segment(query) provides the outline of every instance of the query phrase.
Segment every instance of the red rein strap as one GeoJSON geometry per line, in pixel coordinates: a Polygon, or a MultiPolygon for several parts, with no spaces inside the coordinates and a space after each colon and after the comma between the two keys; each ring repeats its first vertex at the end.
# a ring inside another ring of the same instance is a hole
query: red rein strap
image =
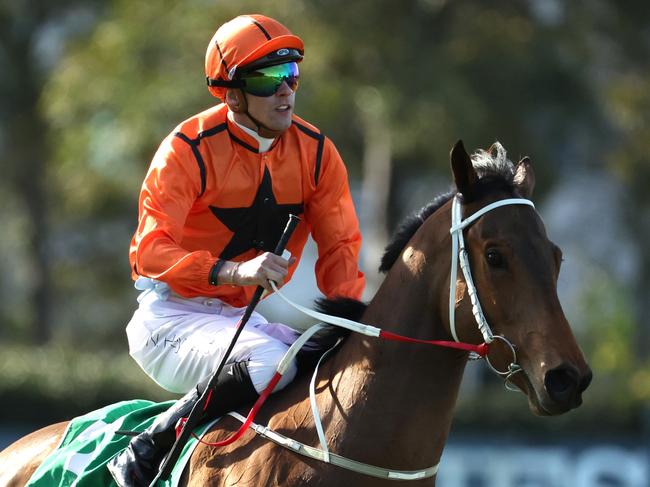
{"type": "MultiPolygon", "coordinates": [[[[212,443],[204,441],[193,433],[191,435],[204,445],[214,447],[221,447],[226,446],[238,440],[246,431],[254,420],[261,407],[283,376],[277,371],[272,379],[254,404],[241,427],[231,436],[224,440],[212,443]]],[[[488,354],[489,346],[487,343],[476,345],[459,342],[430,340],[424,340],[407,337],[383,330],[381,330],[379,337],[388,340],[431,345],[457,349],[476,353],[483,357],[488,354]]],[[[183,427],[187,418],[182,418],[179,422],[176,428],[177,437],[183,427]]],[[[211,391],[205,406],[210,400],[212,391],[211,391]]]]}
{"type": "MultiPolygon", "coordinates": [[[[271,393],[275,388],[282,377],[282,375],[277,371],[267,386],[258,398],[247,416],[246,420],[239,429],[238,431],[228,438],[224,440],[212,443],[211,442],[207,442],[199,438],[193,432],[192,434],[199,442],[205,445],[215,447],[221,447],[226,446],[238,440],[246,431],[252,423],[261,407],[271,393]]],[[[181,421],[185,421],[184,417],[181,421]]]]}
{"type": "Polygon", "coordinates": [[[398,341],[403,342],[425,344],[457,349],[476,353],[482,357],[486,356],[490,346],[486,343],[478,345],[469,344],[460,342],[429,340],[424,340],[407,337],[383,330],[381,330],[379,336],[387,340],[398,341]]]}

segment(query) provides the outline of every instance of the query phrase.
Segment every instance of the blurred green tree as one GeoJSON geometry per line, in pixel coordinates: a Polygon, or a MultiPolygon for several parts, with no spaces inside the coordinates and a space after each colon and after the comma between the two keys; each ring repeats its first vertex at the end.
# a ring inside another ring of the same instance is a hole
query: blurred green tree
{"type": "MultiPolygon", "coordinates": [[[[628,223],[634,231],[642,260],[634,298],[636,318],[632,324],[626,307],[598,316],[598,333],[609,338],[610,346],[591,342],[590,347],[606,374],[629,374],[632,367],[625,357],[635,345],[645,367],[632,378],[641,398],[650,388],[647,358],[650,347],[648,288],[650,281],[650,196],[645,187],[650,178],[650,137],[649,6],[640,0],[573,2],[550,0],[403,0],[334,0],[222,1],[202,0],[133,2],[112,0],[100,19],[87,15],[83,24],[94,28],[89,35],[72,38],[54,64],[34,63],[36,46],[51,46],[51,32],[83,10],[97,11],[103,3],[67,0],[58,2],[6,2],[0,5],[1,69],[0,140],[5,178],[0,180],[0,212],[19,236],[9,248],[12,256],[25,254],[19,265],[6,258],[8,268],[22,271],[3,275],[2,322],[22,323],[30,316],[29,335],[41,343],[50,336],[49,323],[58,323],[54,336],[100,349],[122,340],[123,326],[132,310],[134,294],[129,285],[127,246],[136,222],[136,203],[140,183],[157,145],[181,120],[217,102],[205,90],[202,60],[208,40],[218,26],[238,14],[260,12],[276,17],[305,39],[307,48],[298,100],[298,114],[317,124],[339,147],[355,180],[369,180],[381,161],[381,177],[363,188],[384,192],[373,215],[386,204],[391,228],[406,211],[401,194],[414,178],[434,187],[435,180],[449,181],[448,150],[457,139],[464,139],[468,148],[485,147],[498,139],[509,149],[511,157],[531,155],[538,178],[538,200],[558,181],[575,173],[607,168],[629,188],[628,223]]],[[[616,282],[584,302],[616,305],[627,288],[616,282]]]]}
{"type": "MultiPolygon", "coordinates": [[[[0,124],[3,180],[0,184],[4,194],[3,200],[14,202],[9,208],[24,215],[13,228],[21,233],[21,241],[25,244],[23,266],[28,267],[23,273],[26,300],[15,299],[21,293],[12,288],[17,282],[11,281],[7,284],[0,315],[4,322],[14,323],[13,329],[19,329],[18,320],[26,323],[20,333],[34,343],[45,343],[50,337],[52,299],[50,291],[52,282],[50,252],[48,247],[49,207],[47,169],[49,147],[44,136],[47,132],[48,123],[39,107],[40,97],[53,61],[59,54],[57,47],[66,35],[78,33],[80,27],[71,21],[70,14],[91,21],[91,12],[100,5],[100,1],[63,0],[47,2],[25,0],[21,1],[3,1],[0,5],[0,69],[3,74],[0,80],[0,96],[4,102],[0,106],[0,124]]],[[[20,217],[7,213],[2,216],[8,222],[20,217]]]]}
{"type": "MultiPolygon", "coordinates": [[[[633,350],[640,362],[646,364],[646,371],[650,369],[650,329],[647,325],[650,320],[650,304],[647,291],[650,287],[650,197],[647,187],[650,179],[650,64],[650,3],[631,0],[619,2],[605,2],[598,8],[587,12],[596,42],[592,42],[590,59],[591,73],[594,88],[602,102],[610,128],[608,132],[608,152],[601,160],[625,186],[628,192],[624,217],[635,238],[639,255],[639,266],[631,289],[633,294],[631,302],[637,325],[634,329],[633,350]]],[[[650,391],[650,379],[646,381],[645,389],[650,391]]]]}

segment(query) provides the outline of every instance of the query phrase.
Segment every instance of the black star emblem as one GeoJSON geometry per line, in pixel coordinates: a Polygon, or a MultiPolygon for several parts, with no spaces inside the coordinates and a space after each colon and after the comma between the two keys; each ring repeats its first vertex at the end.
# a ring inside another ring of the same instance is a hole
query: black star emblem
{"type": "Polygon", "coordinates": [[[221,208],[210,206],[212,212],[233,234],[232,238],[220,254],[220,258],[227,260],[231,259],[253,248],[259,251],[274,251],[289,218],[289,214],[299,215],[303,213],[303,204],[278,204],[272,190],[272,181],[268,168],[265,168],[261,183],[251,206],[243,208],[221,208]]]}

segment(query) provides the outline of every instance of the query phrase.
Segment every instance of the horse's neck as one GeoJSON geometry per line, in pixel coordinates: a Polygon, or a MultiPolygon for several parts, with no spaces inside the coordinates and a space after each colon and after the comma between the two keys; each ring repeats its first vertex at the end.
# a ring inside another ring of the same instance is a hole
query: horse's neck
{"type": "MultiPolygon", "coordinates": [[[[352,335],[330,365],[331,393],[336,403],[345,410],[330,426],[338,451],[357,456],[364,451],[368,462],[380,462],[388,454],[393,468],[414,469],[430,466],[438,461],[451,424],[452,415],[467,356],[461,352],[425,345],[399,343],[352,335]]],[[[431,247],[441,244],[427,240],[405,252],[403,259],[397,261],[364,315],[363,321],[394,332],[423,339],[436,339],[447,338],[441,323],[442,312],[448,312],[440,297],[448,287],[447,281],[449,252],[431,247]],[[426,255],[440,257],[445,262],[417,262],[426,255]]]]}

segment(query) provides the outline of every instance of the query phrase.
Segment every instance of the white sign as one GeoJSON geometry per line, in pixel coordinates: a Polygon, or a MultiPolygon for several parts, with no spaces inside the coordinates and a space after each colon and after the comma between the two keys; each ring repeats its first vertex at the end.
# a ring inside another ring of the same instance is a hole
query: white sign
{"type": "Polygon", "coordinates": [[[557,446],[545,447],[515,446],[511,444],[502,446],[476,447],[466,445],[452,444],[445,447],[436,483],[436,487],[650,487],[650,448],[628,449],[613,445],[600,445],[575,449],[557,446]]]}

